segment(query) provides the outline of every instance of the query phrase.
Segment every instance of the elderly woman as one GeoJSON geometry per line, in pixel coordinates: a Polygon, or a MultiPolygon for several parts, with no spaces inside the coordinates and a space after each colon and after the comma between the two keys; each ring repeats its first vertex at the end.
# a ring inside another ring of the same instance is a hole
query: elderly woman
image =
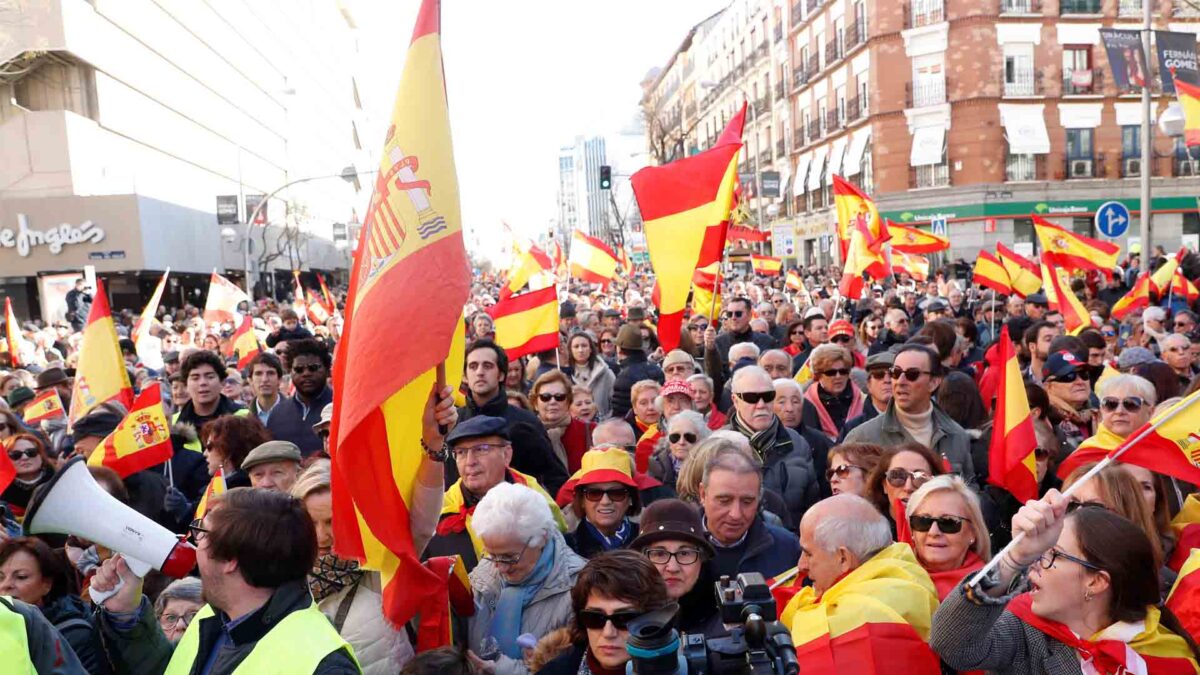
{"type": "Polygon", "coordinates": [[[819,430],[832,441],[836,441],[846,421],[863,413],[864,396],[850,381],[850,372],[854,362],[850,351],[845,347],[832,344],[823,344],[814,349],[808,360],[816,380],[814,386],[809,386],[804,395],[801,417],[805,426],[819,430]]]}
{"type": "Polygon", "coordinates": [[[552,370],[545,373],[538,378],[531,389],[530,400],[549,437],[558,460],[572,473],[579,470],[582,456],[591,445],[591,436],[594,425],[571,417],[570,411],[572,400],[572,384],[567,375],[559,370],[552,370]]]}
{"type": "Polygon", "coordinates": [[[1102,428],[1123,439],[1150,420],[1157,400],[1154,386],[1148,380],[1136,375],[1122,374],[1110,377],[1100,382],[1096,388],[1096,395],[1099,400],[1100,424],[1102,428]]]}
{"type": "Polygon", "coordinates": [[[586,561],[568,547],[544,497],[528,487],[505,482],[490,489],[477,505],[471,523],[485,550],[480,563],[470,574],[477,610],[469,624],[469,657],[478,671],[503,675],[528,672],[519,638],[523,633],[540,636],[571,623],[573,618],[571,589],[586,561]]]}
{"type": "Polygon", "coordinates": [[[826,479],[830,486],[832,494],[850,493],[868,498],[867,480],[885,452],[883,447],[877,445],[864,443],[843,443],[830,449],[828,453],[828,468],[826,472],[826,479]]]}
{"type": "Polygon", "coordinates": [[[631,408],[625,418],[633,430],[635,439],[640,439],[660,421],[661,411],[657,404],[662,385],[655,381],[647,379],[636,382],[632,385],[630,394],[631,408]]]}
{"type": "Polygon", "coordinates": [[[202,594],[202,583],[198,577],[186,577],[171,582],[156,598],[154,604],[155,615],[166,638],[173,644],[177,644],[196,614],[205,604],[202,594]]]}
{"type": "Polygon", "coordinates": [[[626,547],[638,534],[638,525],[630,519],[640,512],[640,495],[637,482],[633,477],[628,454],[622,447],[604,446],[587,452],[582,458],[582,467],[571,479],[575,481],[571,505],[571,509],[579,524],[575,531],[566,537],[568,545],[583,558],[590,558],[602,552],[626,547]]]}
{"type": "Polygon", "coordinates": [[[644,557],[631,551],[613,551],[599,555],[588,562],[579,573],[578,579],[570,593],[572,619],[570,627],[557,630],[542,638],[530,659],[532,670],[547,675],[622,675],[631,657],[626,647],[629,622],[641,615],[665,607],[671,600],[662,580],[652,564],[644,557]]]}
{"type": "Polygon", "coordinates": [[[1068,501],[1053,489],[1042,500],[1025,504],[1013,519],[1012,531],[1023,536],[983,581],[951,591],[933,617],[930,644],[946,664],[959,671],[984,670],[1011,674],[1148,672],[1159,673],[1196,673],[1196,654],[1172,612],[1160,607],[1160,585],[1153,545],[1140,527],[1104,508],[1079,508],[1068,514],[1068,501]]]}
{"type": "Polygon", "coordinates": [[[694,507],[676,499],[664,499],[650,505],[642,514],[641,521],[643,532],[632,544],[631,548],[643,554],[654,565],[666,584],[669,597],[680,605],[677,617],[677,629],[688,634],[703,633],[710,638],[724,633],[714,593],[715,574],[710,562],[715,555],[715,550],[706,536],[700,512],[694,507]]]}
{"type": "Polygon", "coordinates": [[[1050,355],[1043,369],[1043,385],[1049,398],[1051,410],[1047,411],[1066,450],[1073,451],[1085,439],[1091,436],[1096,428],[1095,412],[1088,407],[1091,394],[1087,364],[1069,351],[1059,351],[1050,355]]]}
{"type": "Polygon", "coordinates": [[[615,382],[615,375],[602,358],[597,343],[590,333],[583,331],[572,334],[568,342],[571,364],[570,372],[573,384],[587,387],[591,392],[600,419],[608,417],[611,413],[611,405],[613,386],[615,382]]]}
{"type": "Polygon", "coordinates": [[[0,442],[15,470],[15,476],[0,498],[10,506],[17,517],[22,516],[36,488],[49,481],[56,471],[46,452],[44,444],[37,436],[27,433],[18,433],[0,442]]]}
{"type": "Polygon", "coordinates": [[[927,447],[917,442],[886,448],[867,480],[867,497],[891,522],[894,532],[897,518],[904,518],[909,499],[918,489],[934,477],[944,473],[942,458],[927,447]]]}
{"type": "Polygon", "coordinates": [[[598,410],[595,404],[591,390],[584,386],[576,385],[572,387],[572,402],[570,408],[570,413],[571,417],[586,423],[594,423],[598,421],[598,410]]]}
{"type": "Polygon", "coordinates": [[[724,427],[728,422],[728,417],[714,406],[714,384],[712,379],[706,375],[697,374],[687,378],[687,382],[692,385],[694,393],[694,402],[695,410],[703,415],[709,429],[715,431],[724,427]]]}
{"type": "Polygon", "coordinates": [[[679,470],[697,444],[710,436],[712,432],[707,426],[701,413],[690,410],[684,410],[671,417],[667,424],[667,431],[659,441],[659,446],[650,459],[648,474],[666,485],[673,485],[678,481],[679,470]]]}
{"type": "Polygon", "coordinates": [[[980,569],[991,557],[990,540],[977,495],[956,475],[940,475],[921,486],[910,498],[906,510],[912,538],[912,547],[917,559],[933,580],[941,601],[970,574],[980,569]]]}

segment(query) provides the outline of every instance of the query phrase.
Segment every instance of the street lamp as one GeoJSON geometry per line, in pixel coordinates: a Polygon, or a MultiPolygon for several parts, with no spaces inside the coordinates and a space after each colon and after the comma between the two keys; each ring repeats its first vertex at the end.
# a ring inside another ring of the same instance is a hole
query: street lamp
{"type": "MultiPolygon", "coordinates": [[[[751,117],[751,123],[755,128],[752,137],[754,144],[752,151],[755,163],[754,183],[757,219],[760,226],[764,225],[761,183],[761,177],[762,167],[757,165],[760,154],[757,125],[757,113],[754,105],[746,91],[740,85],[732,85],[744,98],[751,117]]],[[[718,83],[711,80],[703,80],[698,84],[705,89],[714,89],[718,87],[718,83]]]]}

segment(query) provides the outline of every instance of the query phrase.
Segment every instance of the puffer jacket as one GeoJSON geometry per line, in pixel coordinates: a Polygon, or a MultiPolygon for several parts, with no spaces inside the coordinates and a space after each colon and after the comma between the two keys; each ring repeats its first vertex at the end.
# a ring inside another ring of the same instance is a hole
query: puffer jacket
{"type": "MultiPolygon", "coordinates": [[[[561,534],[554,531],[557,555],[547,579],[523,611],[521,633],[543,636],[558,628],[569,625],[574,619],[570,593],[579,572],[587,562],[569,548],[561,534]]],[[[469,645],[481,645],[487,636],[503,585],[502,576],[491,562],[484,560],[469,574],[475,597],[476,611],[469,624],[469,645]]],[[[525,663],[502,654],[495,662],[495,675],[523,675],[529,672],[525,663]]]]}
{"type": "Polygon", "coordinates": [[[628,352],[624,361],[620,361],[620,370],[615,379],[612,392],[612,417],[624,417],[632,407],[631,394],[631,388],[637,382],[643,380],[653,380],[662,385],[665,381],[665,376],[662,370],[656,365],[648,361],[646,355],[642,352],[628,352]]]}
{"type": "Polygon", "coordinates": [[[348,611],[338,633],[351,645],[364,675],[391,675],[399,672],[415,654],[406,632],[394,630],[382,615],[382,587],[379,572],[365,572],[356,586],[348,587],[324,598],[318,602],[318,609],[334,623],[340,608],[353,589],[354,593],[348,611]]]}

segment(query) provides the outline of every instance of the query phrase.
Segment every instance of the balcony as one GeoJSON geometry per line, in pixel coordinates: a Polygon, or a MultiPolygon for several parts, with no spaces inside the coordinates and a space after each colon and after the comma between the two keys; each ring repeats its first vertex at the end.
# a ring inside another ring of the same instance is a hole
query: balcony
{"type": "Polygon", "coordinates": [[[758,158],[758,164],[761,166],[765,166],[771,162],[772,158],[771,150],[769,148],[759,153],[758,158]]]}
{"type": "Polygon", "coordinates": [[[829,133],[836,131],[843,126],[843,121],[837,109],[831,109],[826,114],[826,128],[829,133]]]}
{"type": "Polygon", "coordinates": [[[847,28],[845,34],[845,51],[848,52],[867,41],[867,27],[865,22],[859,24],[857,21],[850,24],[847,28]]]}
{"type": "Polygon", "coordinates": [[[803,2],[797,2],[796,4],[792,5],[790,10],[791,24],[794,27],[802,23],[804,16],[803,2]]]}
{"type": "Polygon", "coordinates": [[[793,152],[798,150],[805,145],[805,133],[803,123],[792,130],[792,150],[793,152]]]}
{"type": "Polygon", "coordinates": [[[1103,71],[1096,69],[1086,70],[1064,71],[1063,78],[1062,96],[1097,96],[1103,94],[1103,71]]]}
{"type": "Polygon", "coordinates": [[[739,78],[739,79],[745,75],[747,68],[747,61],[744,60],[736,66],[734,73],[734,77],[739,78]]]}
{"type": "Polygon", "coordinates": [[[1012,73],[1011,80],[1002,73],[1001,77],[1002,81],[1003,95],[1007,97],[1026,97],[1043,95],[1042,76],[1041,71],[1031,70],[1017,70],[1012,73]]]}
{"type": "Polygon", "coordinates": [[[1022,182],[1046,180],[1046,155],[1008,154],[1006,158],[1006,182],[1022,182]]]}
{"type": "Polygon", "coordinates": [[[1184,0],[1175,0],[1174,7],[1173,16],[1178,17],[1200,17],[1200,7],[1197,7],[1194,3],[1190,3],[1184,0]]]}
{"type": "Polygon", "coordinates": [[[920,189],[946,187],[950,185],[950,175],[948,163],[914,167],[909,167],[909,189],[920,189]]]}
{"type": "Polygon", "coordinates": [[[905,14],[906,29],[917,28],[942,22],[946,20],[945,11],[945,0],[914,0],[905,14]]]}
{"type": "Polygon", "coordinates": [[[1119,0],[1118,7],[1118,15],[1124,17],[1140,17],[1143,13],[1143,0],[1119,0]]]}
{"type": "Polygon", "coordinates": [[[810,120],[807,126],[807,136],[809,143],[811,143],[817,140],[823,135],[821,131],[820,124],[817,120],[810,120]]]}
{"type": "Polygon", "coordinates": [[[1102,13],[1102,0],[1060,0],[1060,15],[1098,15],[1102,13]]]}
{"type": "Polygon", "coordinates": [[[820,72],[821,66],[818,59],[814,57],[809,59],[807,66],[807,71],[808,79],[811,80],[820,72]]]}
{"type": "Polygon", "coordinates": [[[847,102],[846,111],[846,119],[847,123],[856,121],[866,115],[866,110],[865,99],[860,102],[860,98],[856,96],[847,102]]]}
{"type": "Polygon", "coordinates": [[[809,79],[809,75],[805,67],[802,65],[796,68],[793,72],[793,85],[795,89],[799,89],[808,83],[809,79]]]}
{"type": "Polygon", "coordinates": [[[942,78],[930,78],[906,83],[906,107],[911,109],[941,104],[946,102],[946,79],[942,78]]]}
{"type": "Polygon", "coordinates": [[[773,40],[776,44],[781,41],[783,37],[783,24],[776,24],[773,29],[773,40]]]}
{"type": "Polygon", "coordinates": [[[1017,14],[1017,15],[1038,14],[1042,14],[1041,0],[1001,0],[1001,4],[1000,11],[1002,15],[1017,14]]]}
{"type": "Polygon", "coordinates": [[[757,58],[762,58],[767,56],[769,49],[769,44],[764,40],[755,48],[754,53],[757,58]]]}
{"type": "Polygon", "coordinates": [[[786,142],[782,139],[778,139],[775,144],[775,157],[781,157],[785,154],[786,150],[786,142]]]}
{"type": "Polygon", "coordinates": [[[774,98],[776,102],[783,100],[785,94],[784,85],[784,81],[776,81],[773,87],[774,98]]]}
{"type": "Polygon", "coordinates": [[[839,44],[836,40],[832,40],[826,45],[825,52],[825,60],[827,65],[831,65],[843,57],[843,55],[839,44]]]}
{"type": "Polygon", "coordinates": [[[753,105],[755,117],[756,119],[760,118],[767,113],[767,110],[769,106],[769,100],[764,96],[754,101],[753,105]]]}

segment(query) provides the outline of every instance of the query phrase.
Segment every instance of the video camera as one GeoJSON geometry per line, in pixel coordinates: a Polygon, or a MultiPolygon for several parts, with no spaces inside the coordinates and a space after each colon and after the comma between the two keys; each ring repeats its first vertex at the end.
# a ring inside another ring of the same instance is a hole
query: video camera
{"type": "Polygon", "coordinates": [[[743,573],[733,580],[725,575],[713,585],[722,621],[730,631],[728,636],[707,638],[702,634],[679,634],[674,626],[678,606],[675,602],[630,621],[627,649],[631,656],[630,669],[636,675],[799,675],[799,666],[789,632],[778,620],[776,605],[767,583],[760,573],[743,573]]]}

